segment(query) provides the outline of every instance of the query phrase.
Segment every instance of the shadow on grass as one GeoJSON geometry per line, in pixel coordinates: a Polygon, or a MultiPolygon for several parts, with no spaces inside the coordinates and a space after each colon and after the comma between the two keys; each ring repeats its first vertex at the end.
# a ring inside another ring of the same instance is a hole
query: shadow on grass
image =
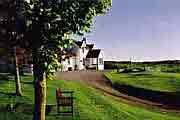
{"type": "Polygon", "coordinates": [[[1,97],[0,101],[0,105],[3,104],[11,104],[9,103],[15,104],[20,102],[21,103],[27,103],[25,104],[29,103],[32,103],[32,100],[26,96],[21,95],[23,96],[17,96],[16,93],[11,92],[13,93],[4,92],[0,91],[0,99],[1,97]]]}
{"type": "Polygon", "coordinates": [[[120,92],[129,96],[131,96],[145,100],[156,103],[161,104],[163,105],[161,106],[165,108],[176,109],[180,109],[180,92],[163,92],[150,90],[142,88],[140,88],[128,85],[124,85],[116,83],[115,83],[111,85],[113,86],[112,87],[116,89],[120,92]]]}
{"type": "Polygon", "coordinates": [[[32,104],[18,103],[8,103],[6,104],[0,105],[0,112],[20,112],[26,114],[33,114],[33,105],[32,104]]]}
{"type": "Polygon", "coordinates": [[[132,73],[128,75],[131,75],[131,77],[142,77],[140,76],[145,77],[154,77],[154,75],[147,73],[136,73],[132,74],[132,73]]]}
{"type": "Polygon", "coordinates": [[[0,91],[0,94],[6,95],[10,97],[12,97],[16,96],[16,93],[9,93],[0,91]]]}
{"type": "MultiPolygon", "coordinates": [[[[32,116],[34,109],[34,104],[22,103],[19,102],[15,103],[10,103],[4,104],[2,105],[1,103],[0,108],[0,112],[18,112],[29,115],[31,114],[32,116]]],[[[46,105],[46,115],[52,116],[57,115],[56,106],[57,105],[46,105]]]]}
{"type": "Polygon", "coordinates": [[[8,76],[8,74],[0,74],[0,83],[2,83],[10,80],[8,76]]]}
{"type": "Polygon", "coordinates": [[[33,85],[33,81],[21,81],[21,83],[26,84],[33,85]]]}
{"type": "MultiPolygon", "coordinates": [[[[8,81],[11,81],[14,82],[14,76],[12,74],[0,74],[0,83],[3,83],[8,81]],[[13,78],[12,77],[13,77],[13,78]]],[[[25,80],[21,80],[21,83],[23,83],[23,84],[33,84],[33,81],[32,80],[31,81],[28,81],[28,80],[26,81],[25,80]]],[[[29,77],[29,75],[22,75],[21,77],[29,77]]],[[[21,78],[20,78],[21,79],[21,78]]]]}

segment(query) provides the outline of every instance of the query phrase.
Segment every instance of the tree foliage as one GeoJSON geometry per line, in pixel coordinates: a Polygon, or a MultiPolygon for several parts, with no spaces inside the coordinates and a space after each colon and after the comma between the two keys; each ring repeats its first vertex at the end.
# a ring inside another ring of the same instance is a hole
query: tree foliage
{"type": "Polygon", "coordinates": [[[8,22],[5,26],[7,25],[11,27],[5,27],[5,32],[0,31],[4,34],[7,38],[3,39],[7,42],[6,39],[8,40],[12,47],[17,46],[25,49],[32,55],[33,63],[35,96],[35,101],[34,120],[45,120],[46,91],[46,80],[45,75],[53,73],[61,66],[58,60],[58,53],[69,46],[73,41],[71,36],[76,35],[82,35],[87,32],[90,32],[90,28],[92,24],[94,16],[101,15],[105,13],[109,8],[113,2],[110,0],[10,0],[10,4],[7,5],[9,9],[9,15],[8,22]],[[8,34],[13,35],[12,40],[8,34]]]}
{"type": "Polygon", "coordinates": [[[90,28],[92,24],[94,15],[95,16],[100,15],[106,12],[111,5],[111,0],[26,0],[24,5],[25,11],[21,13],[24,15],[26,27],[26,38],[24,39],[26,43],[26,47],[24,48],[30,48],[32,51],[36,49],[41,54],[38,54],[39,58],[41,58],[38,62],[43,64],[41,64],[44,70],[48,73],[53,73],[59,67],[58,58],[57,52],[62,49],[68,47],[68,45],[72,43],[72,39],[69,37],[75,34],[82,35],[86,32],[90,32],[90,28]]]}
{"type": "Polygon", "coordinates": [[[69,37],[75,34],[82,35],[86,32],[90,32],[90,28],[92,24],[94,16],[101,15],[105,13],[109,8],[113,2],[110,0],[10,0],[8,1],[4,1],[1,11],[5,11],[8,15],[1,21],[1,37],[3,42],[7,44],[4,45],[10,48],[15,46],[19,46],[26,49],[32,53],[37,50],[39,52],[38,56],[42,59],[38,62],[42,64],[42,68],[48,73],[56,72],[55,71],[60,65],[57,60],[58,56],[57,52],[64,48],[68,47],[68,45],[72,43],[72,38],[69,37]],[[12,33],[16,33],[13,35],[12,37],[12,33]]]}

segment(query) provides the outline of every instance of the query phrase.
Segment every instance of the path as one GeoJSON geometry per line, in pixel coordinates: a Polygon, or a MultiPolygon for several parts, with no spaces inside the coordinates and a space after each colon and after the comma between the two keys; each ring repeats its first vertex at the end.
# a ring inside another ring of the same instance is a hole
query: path
{"type": "Polygon", "coordinates": [[[168,106],[165,105],[161,103],[156,102],[152,102],[152,101],[139,98],[138,98],[134,96],[128,96],[128,94],[123,92],[120,92],[112,88],[112,86],[110,80],[108,80],[104,74],[104,72],[96,71],[73,71],[71,72],[59,72],[57,73],[57,77],[58,79],[69,80],[75,80],[83,82],[90,85],[95,88],[99,90],[105,95],[112,96],[114,99],[119,100],[126,103],[130,104],[143,106],[147,107],[151,106],[151,108],[156,107],[157,107],[164,111],[171,111],[180,112],[180,107],[168,106]]]}

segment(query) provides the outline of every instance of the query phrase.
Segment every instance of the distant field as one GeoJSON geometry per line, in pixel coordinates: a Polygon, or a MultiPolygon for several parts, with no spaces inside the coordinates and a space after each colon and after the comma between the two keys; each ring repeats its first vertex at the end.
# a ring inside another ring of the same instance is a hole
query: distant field
{"type": "Polygon", "coordinates": [[[121,84],[130,85],[137,87],[153,90],[159,91],[172,92],[180,92],[180,74],[178,73],[172,73],[154,72],[146,72],[128,73],[121,73],[113,72],[109,72],[105,74],[108,78],[112,80],[112,82],[121,84]]]}
{"type": "MultiPolygon", "coordinates": [[[[163,112],[157,109],[145,108],[133,105],[129,105],[121,102],[122,101],[117,101],[112,97],[108,96],[104,96],[103,93],[85,84],[75,81],[53,80],[48,80],[47,97],[47,103],[50,104],[56,104],[55,93],[56,88],[59,87],[64,90],[73,90],[75,93],[75,116],[74,120],[179,120],[180,116],[178,113],[163,112]]],[[[32,77],[28,76],[21,77],[22,81],[23,91],[23,97],[16,97],[10,94],[15,92],[15,87],[14,81],[12,75],[7,78],[3,76],[4,77],[0,77],[0,108],[8,103],[12,103],[15,104],[19,102],[25,103],[24,105],[15,112],[0,112],[0,120],[32,120],[32,106],[27,105],[33,103],[33,94],[32,77]]],[[[48,114],[46,120],[71,120],[71,118],[66,117],[62,117],[56,116],[56,108],[54,108],[52,113],[49,116],[48,114]]]]}

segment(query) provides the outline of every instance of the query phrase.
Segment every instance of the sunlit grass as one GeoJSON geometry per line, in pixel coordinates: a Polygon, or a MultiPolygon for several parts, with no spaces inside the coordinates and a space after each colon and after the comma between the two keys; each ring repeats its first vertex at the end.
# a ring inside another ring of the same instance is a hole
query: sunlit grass
{"type": "MultiPolygon", "coordinates": [[[[72,90],[74,91],[75,103],[75,109],[74,107],[75,113],[75,120],[179,120],[180,116],[180,115],[179,115],[175,113],[164,113],[157,109],[153,109],[143,108],[138,106],[130,105],[124,103],[120,101],[116,101],[113,97],[105,96],[99,91],[83,83],[82,83],[75,81],[53,80],[48,80],[47,83],[48,86],[47,91],[47,104],[55,105],[56,103],[55,90],[59,87],[63,90],[72,90]]],[[[32,104],[33,102],[33,85],[31,84],[32,80],[33,79],[29,76],[23,76],[25,77],[21,77],[23,90],[23,97],[17,97],[10,95],[5,94],[8,93],[14,93],[15,89],[14,87],[15,85],[12,77],[10,77],[11,79],[0,84],[0,106],[4,105],[8,103],[15,103],[13,104],[20,102],[28,104],[32,104]]],[[[0,112],[0,120],[32,120],[32,114],[27,114],[27,111],[25,112],[24,108],[22,108],[22,111],[16,112],[10,113],[12,112],[0,112]]],[[[47,120],[71,120],[71,118],[66,118],[57,116],[56,113],[56,108],[54,108],[53,114],[49,115],[47,115],[47,120]]],[[[32,112],[33,111],[28,111],[28,112],[32,112]]],[[[33,106],[28,106],[31,107],[33,106]]]]}
{"type": "Polygon", "coordinates": [[[112,80],[112,82],[122,84],[131,85],[137,87],[153,90],[159,91],[174,92],[179,92],[180,90],[180,74],[178,73],[172,73],[154,72],[146,72],[128,73],[124,73],[110,72],[105,74],[108,78],[112,80]]]}

